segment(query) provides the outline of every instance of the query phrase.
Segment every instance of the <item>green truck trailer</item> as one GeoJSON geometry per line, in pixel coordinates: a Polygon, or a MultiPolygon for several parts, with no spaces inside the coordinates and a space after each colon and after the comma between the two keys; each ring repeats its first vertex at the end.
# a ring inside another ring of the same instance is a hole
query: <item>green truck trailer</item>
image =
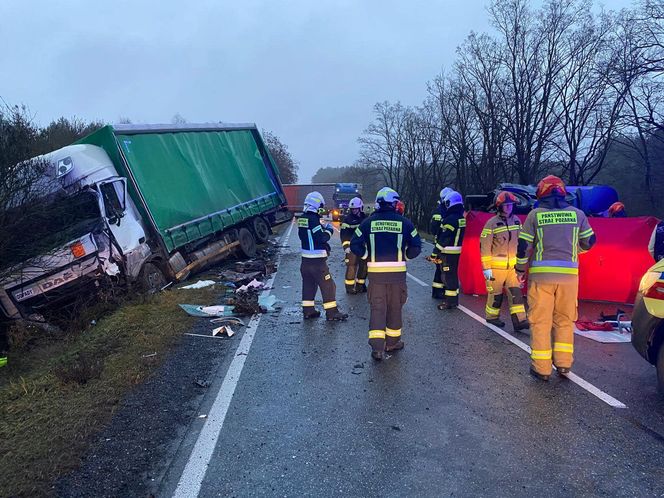
{"type": "Polygon", "coordinates": [[[35,316],[43,306],[51,305],[108,276],[134,281],[151,290],[184,278],[193,271],[236,251],[250,257],[255,254],[256,244],[266,241],[273,226],[291,219],[276,166],[255,125],[235,124],[180,125],[117,125],[104,127],[77,142],[39,158],[50,164],[49,173],[55,186],[52,198],[61,205],[70,201],[77,206],[77,224],[66,231],[68,239],[50,251],[47,259],[37,254],[28,261],[14,263],[21,271],[0,282],[0,306],[5,315],[15,318],[35,316]],[[81,212],[90,219],[88,223],[81,223],[81,212]]]}

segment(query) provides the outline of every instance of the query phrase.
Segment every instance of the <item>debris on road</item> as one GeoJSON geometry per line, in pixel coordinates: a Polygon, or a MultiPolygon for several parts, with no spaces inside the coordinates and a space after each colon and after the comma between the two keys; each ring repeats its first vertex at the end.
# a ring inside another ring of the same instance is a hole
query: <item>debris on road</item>
{"type": "Polygon", "coordinates": [[[265,286],[265,284],[255,279],[252,280],[252,281],[236,289],[235,293],[245,292],[249,291],[251,289],[263,289],[265,286]]]}
{"type": "Polygon", "coordinates": [[[216,282],[211,280],[200,280],[196,282],[196,283],[181,287],[183,289],[199,289],[214,285],[215,285],[216,282]]]}
{"type": "Polygon", "coordinates": [[[209,381],[205,380],[195,380],[194,383],[197,387],[206,388],[210,387],[211,383],[209,381]]]}
{"type": "Polygon", "coordinates": [[[220,272],[220,276],[226,281],[235,284],[235,286],[244,284],[253,280],[261,276],[262,272],[240,273],[230,270],[225,270],[220,272]]]}
{"type": "Polygon", "coordinates": [[[185,312],[191,316],[200,317],[209,317],[214,316],[218,317],[225,316],[230,316],[234,314],[234,306],[224,305],[219,305],[207,306],[187,304],[178,304],[185,312]]]}
{"type": "Polygon", "coordinates": [[[235,333],[229,325],[224,325],[214,329],[213,328],[212,335],[215,336],[219,334],[226,334],[229,338],[236,334],[235,333]]]}

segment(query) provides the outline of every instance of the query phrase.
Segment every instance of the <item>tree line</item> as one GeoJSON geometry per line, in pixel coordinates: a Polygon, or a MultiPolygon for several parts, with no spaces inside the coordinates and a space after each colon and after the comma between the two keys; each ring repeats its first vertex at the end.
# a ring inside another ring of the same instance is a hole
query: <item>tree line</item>
{"type": "Polygon", "coordinates": [[[664,81],[664,2],[645,0],[623,11],[596,11],[591,0],[547,0],[537,9],[527,0],[493,0],[487,10],[493,29],[491,33],[471,33],[458,49],[455,63],[428,83],[427,95],[420,106],[405,106],[398,102],[382,102],[375,104],[373,120],[359,139],[360,157],[354,168],[373,174],[378,171],[384,182],[399,191],[406,202],[409,215],[425,226],[442,186],[451,185],[465,194],[491,193],[501,181],[534,185],[544,174],[555,173],[574,186],[605,182],[617,187],[631,214],[664,214],[662,153],[664,149],[664,81]]]}

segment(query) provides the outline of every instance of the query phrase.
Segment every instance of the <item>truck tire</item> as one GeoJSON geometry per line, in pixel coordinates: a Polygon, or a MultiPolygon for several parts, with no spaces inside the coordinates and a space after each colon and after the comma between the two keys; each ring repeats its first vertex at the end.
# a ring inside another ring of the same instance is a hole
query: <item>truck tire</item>
{"type": "Polygon", "coordinates": [[[657,375],[658,386],[658,390],[660,394],[664,395],[664,344],[662,344],[659,349],[657,357],[656,367],[657,375]]]}
{"type": "Polygon", "coordinates": [[[158,292],[168,283],[164,274],[160,268],[154,263],[146,263],[139,274],[138,283],[142,291],[151,294],[158,292]]]}
{"type": "Polygon", "coordinates": [[[238,240],[240,244],[240,251],[245,257],[251,258],[256,255],[256,241],[253,235],[249,229],[244,227],[239,229],[238,234],[238,240]]]}
{"type": "Polygon", "coordinates": [[[271,231],[270,227],[265,219],[259,216],[252,219],[252,225],[253,233],[257,243],[261,244],[265,243],[268,239],[271,231]]]}

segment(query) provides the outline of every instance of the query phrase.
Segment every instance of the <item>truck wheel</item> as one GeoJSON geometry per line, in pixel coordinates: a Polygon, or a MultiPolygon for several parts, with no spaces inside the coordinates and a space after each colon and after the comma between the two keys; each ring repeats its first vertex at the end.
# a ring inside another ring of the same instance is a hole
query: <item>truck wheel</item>
{"type": "Polygon", "coordinates": [[[265,219],[259,216],[252,219],[252,224],[253,232],[255,236],[256,240],[259,244],[265,243],[268,239],[270,234],[270,228],[268,224],[265,219]]]}
{"type": "Polygon", "coordinates": [[[146,263],[141,270],[138,279],[139,285],[142,291],[149,294],[153,294],[160,291],[167,283],[165,275],[157,265],[152,263],[146,263]]]}
{"type": "Polygon", "coordinates": [[[658,389],[660,394],[664,395],[664,344],[662,344],[659,349],[657,358],[656,367],[657,373],[658,389]]]}
{"type": "Polygon", "coordinates": [[[238,240],[240,244],[240,249],[242,254],[249,258],[255,257],[256,253],[256,242],[253,235],[249,229],[243,227],[239,229],[238,236],[238,240]]]}

